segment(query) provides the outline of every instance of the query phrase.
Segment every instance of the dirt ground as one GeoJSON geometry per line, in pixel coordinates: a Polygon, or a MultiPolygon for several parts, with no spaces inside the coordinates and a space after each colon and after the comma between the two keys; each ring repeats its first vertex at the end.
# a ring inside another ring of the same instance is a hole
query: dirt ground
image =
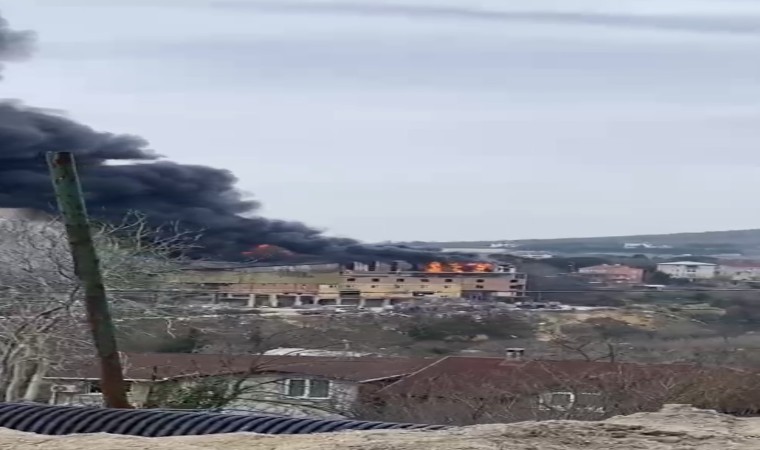
{"type": "Polygon", "coordinates": [[[448,450],[563,450],[578,449],[601,450],[670,450],[674,449],[707,450],[760,449],[760,418],[737,418],[681,405],[668,405],[659,413],[641,413],[600,422],[553,421],[457,428],[444,431],[408,431],[350,432],[312,435],[274,436],[240,434],[199,437],[142,438],[102,435],[90,435],[59,437],[39,436],[0,429],[0,450],[28,450],[36,449],[78,450],[91,448],[101,450],[160,450],[164,449],[181,450],[315,450],[320,449],[409,450],[422,448],[448,450]]]}

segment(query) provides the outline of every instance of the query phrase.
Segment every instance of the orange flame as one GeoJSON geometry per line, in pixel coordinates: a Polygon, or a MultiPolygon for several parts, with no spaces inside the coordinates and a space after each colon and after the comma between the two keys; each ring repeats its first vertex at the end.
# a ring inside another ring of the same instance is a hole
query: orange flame
{"type": "Polygon", "coordinates": [[[283,248],[274,245],[268,244],[261,244],[247,251],[241,253],[246,256],[263,257],[267,257],[283,255],[292,255],[293,253],[283,248]]]}
{"type": "Polygon", "coordinates": [[[493,264],[489,263],[468,263],[452,262],[448,263],[432,262],[425,267],[425,272],[433,273],[448,272],[454,273],[477,272],[493,272],[495,268],[493,264]]]}
{"type": "Polygon", "coordinates": [[[432,273],[437,272],[441,272],[443,271],[443,267],[441,263],[439,262],[432,262],[427,265],[427,266],[425,270],[426,272],[430,272],[432,273]]]}

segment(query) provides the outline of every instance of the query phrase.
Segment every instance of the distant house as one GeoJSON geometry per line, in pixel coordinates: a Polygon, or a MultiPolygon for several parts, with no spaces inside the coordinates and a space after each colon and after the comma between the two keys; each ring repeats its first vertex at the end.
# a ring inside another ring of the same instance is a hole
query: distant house
{"type": "MultiPolygon", "coordinates": [[[[376,357],[330,357],[262,355],[165,354],[155,353],[126,353],[121,356],[131,402],[136,408],[151,407],[202,409],[211,408],[234,411],[244,411],[293,416],[342,416],[352,410],[362,397],[430,364],[431,360],[424,359],[376,357]],[[215,405],[214,401],[225,396],[230,399],[222,405],[215,405]]],[[[85,365],[57,371],[46,378],[51,390],[50,404],[102,406],[102,396],[98,384],[99,371],[95,365],[85,365]]]]}
{"type": "Polygon", "coordinates": [[[710,279],[715,278],[718,273],[718,266],[715,264],[702,262],[688,261],[679,261],[675,262],[658,263],[657,270],[669,275],[673,278],[677,279],[696,280],[710,279]]]}
{"type": "Polygon", "coordinates": [[[578,273],[592,281],[616,284],[638,284],[643,282],[644,270],[639,268],[635,268],[618,264],[611,265],[607,264],[585,267],[578,270],[578,273]]]}
{"type": "Polygon", "coordinates": [[[748,261],[737,260],[733,261],[722,261],[718,267],[717,271],[719,276],[727,278],[736,281],[753,281],[760,280],[760,262],[754,261],[748,261]]]}
{"type": "MultiPolygon", "coordinates": [[[[526,361],[523,349],[508,349],[504,357],[446,357],[439,359],[381,357],[329,357],[180,354],[133,353],[121,354],[130,401],[137,408],[199,409],[238,413],[256,413],[305,417],[356,417],[369,420],[462,424],[560,418],[597,419],[612,415],[659,409],[665,402],[690,403],[702,407],[743,414],[760,412],[759,372],[723,368],[712,368],[686,364],[644,364],[575,360],[551,361],[526,361]],[[234,394],[220,405],[210,401],[223,394],[234,394]]],[[[84,364],[50,374],[45,380],[50,383],[51,405],[103,406],[96,365],[84,364]]]]}
{"type": "MultiPolygon", "coordinates": [[[[427,416],[439,410],[440,415],[428,420],[443,421],[451,419],[453,423],[477,423],[490,417],[498,421],[515,421],[562,418],[597,419],[612,415],[659,409],[665,402],[680,401],[688,403],[711,402],[704,405],[732,412],[755,411],[760,405],[760,395],[755,395],[759,374],[726,368],[703,368],[687,364],[645,364],[574,360],[552,361],[524,361],[509,352],[506,358],[480,357],[446,357],[380,390],[377,395],[378,411],[385,407],[392,410],[423,411],[427,416]],[[711,398],[703,398],[709,391],[711,398]]],[[[402,420],[415,421],[419,417],[409,416],[402,420]]]]}

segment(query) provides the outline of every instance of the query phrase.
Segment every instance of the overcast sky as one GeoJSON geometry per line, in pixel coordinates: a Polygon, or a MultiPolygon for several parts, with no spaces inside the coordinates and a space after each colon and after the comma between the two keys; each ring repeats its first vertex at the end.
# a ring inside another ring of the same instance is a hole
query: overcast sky
{"type": "Polygon", "coordinates": [[[9,67],[0,89],[3,97],[20,97],[30,104],[66,110],[70,116],[104,130],[140,134],[171,160],[229,168],[240,178],[240,187],[263,202],[266,216],[301,220],[335,234],[374,241],[418,239],[437,240],[527,238],[760,228],[760,1],[748,0],[313,0],[150,0],[0,0],[0,9],[14,27],[36,29],[41,39],[35,59],[9,67]]]}

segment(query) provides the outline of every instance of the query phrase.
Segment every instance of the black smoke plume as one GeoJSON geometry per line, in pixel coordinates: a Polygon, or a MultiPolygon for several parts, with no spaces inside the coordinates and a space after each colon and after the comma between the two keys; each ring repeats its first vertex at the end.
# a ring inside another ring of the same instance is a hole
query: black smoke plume
{"type": "MultiPolygon", "coordinates": [[[[138,137],[99,132],[53,112],[27,106],[17,102],[0,100],[0,208],[30,208],[46,211],[54,210],[55,201],[43,153],[50,151],[71,151],[75,153],[89,209],[92,215],[107,220],[118,220],[128,211],[140,211],[156,224],[178,222],[187,228],[204,230],[201,242],[204,258],[240,259],[242,252],[260,244],[273,244],[302,255],[313,255],[341,261],[351,260],[398,259],[413,261],[433,260],[439,256],[434,253],[398,247],[365,245],[350,239],[326,237],[319,231],[297,222],[268,219],[254,215],[259,204],[245,199],[235,187],[236,179],[229,171],[202,166],[181,164],[165,161],[149,149],[146,141],[138,137]],[[127,164],[107,165],[111,161],[123,161],[127,164]]],[[[28,54],[34,43],[34,33],[13,31],[0,16],[0,64],[20,58],[28,54]]]]}

